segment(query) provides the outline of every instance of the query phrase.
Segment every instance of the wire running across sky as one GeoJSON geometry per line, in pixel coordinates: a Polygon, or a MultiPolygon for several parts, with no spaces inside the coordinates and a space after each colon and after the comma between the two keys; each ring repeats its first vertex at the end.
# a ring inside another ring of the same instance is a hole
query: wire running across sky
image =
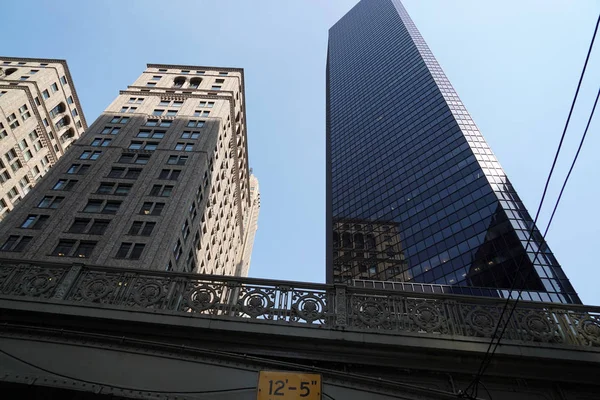
{"type": "MultiPolygon", "coordinates": [[[[518,289],[517,295],[502,329],[498,335],[502,321],[512,299],[512,295],[516,288],[516,284],[523,264],[522,258],[517,269],[507,298],[499,317],[494,331],[487,349],[475,377],[465,389],[459,393],[459,397],[464,397],[472,399],[477,398],[479,384],[482,377],[491,362],[492,358],[500,344],[501,340],[519,301],[520,301],[523,288],[518,289]]],[[[578,97],[592,51],[600,23],[600,16],[599,14],[595,27],[584,64],[582,69],[577,87],[562,134],[553,161],[551,168],[546,181],[541,199],[537,209],[535,218],[528,235],[528,239],[525,246],[526,251],[527,251],[536,228],[536,226],[559,155],[565,138],[578,97]]],[[[564,180],[559,194],[553,208],[551,216],[542,236],[542,241],[544,241],[547,234],[567,184],[579,155],[582,148],[600,96],[600,90],[599,90],[587,121],[586,127],[580,141],[578,149],[573,159],[568,173],[564,180]]],[[[536,263],[542,247],[538,245],[535,254],[534,252],[533,264],[536,263]]],[[[526,282],[531,272],[529,269],[529,272],[522,282],[526,282]]]]}

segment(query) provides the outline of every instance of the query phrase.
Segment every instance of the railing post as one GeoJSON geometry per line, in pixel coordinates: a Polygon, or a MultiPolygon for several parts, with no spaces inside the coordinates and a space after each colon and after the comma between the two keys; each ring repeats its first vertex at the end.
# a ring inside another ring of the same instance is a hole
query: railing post
{"type": "Polygon", "coordinates": [[[550,312],[554,317],[558,324],[560,334],[563,340],[563,344],[576,345],[586,345],[577,334],[573,325],[572,321],[572,317],[566,310],[556,309],[551,309],[550,312]]]}
{"type": "Polygon", "coordinates": [[[178,277],[170,281],[168,292],[166,296],[166,309],[173,311],[179,311],[179,307],[181,303],[183,295],[185,291],[186,284],[184,278],[178,277]]]}
{"type": "Polygon", "coordinates": [[[73,286],[75,282],[81,271],[83,264],[73,264],[59,285],[58,285],[52,298],[56,300],[61,300],[65,298],[67,294],[73,286]]]}
{"type": "Polygon", "coordinates": [[[240,298],[241,286],[238,282],[233,283],[228,281],[224,281],[223,284],[227,291],[228,297],[220,300],[226,308],[224,311],[224,314],[234,317],[236,316],[237,306],[238,302],[240,298]]]}
{"type": "Polygon", "coordinates": [[[347,285],[338,285],[334,285],[335,291],[335,307],[334,311],[335,323],[335,327],[345,328],[348,324],[347,305],[347,299],[346,292],[347,285]]]}

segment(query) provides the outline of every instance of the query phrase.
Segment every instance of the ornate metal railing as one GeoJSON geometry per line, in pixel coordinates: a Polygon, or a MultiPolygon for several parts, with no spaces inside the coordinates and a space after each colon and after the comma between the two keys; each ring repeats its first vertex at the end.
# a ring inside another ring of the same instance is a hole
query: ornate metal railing
{"type": "MultiPolygon", "coordinates": [[[[221,276],[190,274],[79,265],[64,265],[40,263],[30,264],[0,261],[0,296],[5,299],[24,298],[89,306],[100,304],[105,308],[136,310],[142,312],[177,314],[194,317],[253,320],[265,323],[293,325],[325,329],[456,338],[490,338],[500,317],[505,300],[501,299],[440,294],[431,294],[359,288],[342,285],[331,285],[221,276]]],[[[511,320],[505,316],[500,323],[508,324],[503,339],[505,343],[540,342],[553,345],[600,348],[600,307],[548,303],[520,302],[511,320]]]]}

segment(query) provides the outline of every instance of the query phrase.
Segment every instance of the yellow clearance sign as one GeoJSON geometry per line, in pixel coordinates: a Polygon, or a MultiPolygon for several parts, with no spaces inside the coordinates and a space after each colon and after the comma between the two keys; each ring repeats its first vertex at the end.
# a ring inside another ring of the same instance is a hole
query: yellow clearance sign
{"type": "Polygon", "coordinates": [[[313,374],[289,372],[267,371],[260,371],[259,376],[257,395],[257,400],[322,400],[321,389],[322,382],[320,374],[313,374]]]}

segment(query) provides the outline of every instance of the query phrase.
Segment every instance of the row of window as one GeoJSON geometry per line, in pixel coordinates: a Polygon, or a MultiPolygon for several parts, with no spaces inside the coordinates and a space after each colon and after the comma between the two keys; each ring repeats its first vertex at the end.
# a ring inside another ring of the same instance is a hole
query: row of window
{"type": "MultiPolygon", "coordinates": [[[[145,125],[145,126],[152,127],[163,127],[167,128],[171,126],[173,121],[169,120],[149,119],[148,119],[145,125]]],[[[201,128],[205,125],[206,121],[202,120],[189,120],[186,126],[189,127],[201,128]]]]}
{"type": "MultiPolygon", "coordinates": [[[[122,202],[121,201],[101,200],[88,200],[88,202],[84,208],[83,212],[97,213],[112,214],[116,214],[122,202]]],[[[65,198],[62,196],[44,196],[38,204],[37,207],[40,208],[53,209],[57,209],[65,198]]]]}
{"type": "Polygon", "coordinates": [[[13,171],[15,173],[18,169],[22,168],[22,164],[18,158],[18,155],[15,149],[10,149],[9,151],[5,153],[5,158],[13,171]]]}
{"type": "MultiPolygon", "coordinates": [[[[20,108],[19,106],[18,112],[22,121],[23,122],[24,122],[31,117],[31,114],[28,108],[27,104],[23,104],[20,108]]],[[[8,124],[11,129],[15,129],[20,126],[19,120],[18,119],[15,113],[10,113],[7,117],[8,124]]]]}
{"type": "MultiPolygon", "coordinates": [[[[153,130],[141,129],[136,136],[138,138],[146,138],[161,139],[165,137],[167,131],[154,129],[153,130]]],[[[101,147],[105,147],[111,144],[112,139],[96,138],[91,144],[91,146],[101,147]]],[[[183,131],[180,138],[187,139],[198,139],[201,133],[198,131],[183,131]]],[[[120,131],[120,127],[105,127],[101,132],[101,134],[106,135],[117,135],[120,131]]],[[[203,126],[194,121],[194,126],[203,126]]]]}
{"type": "MultiPolygon", "coordinates": [[[[96,241],[81,240],[65,239],[61,239],[50,255],[61,257],[73,257],[86,258],[90,257],[97,244],[96,241]]],[[[139,259],[145,247],[144,243],[138,243],[122,242],[114,258],[130,259],[135,260],[139,259]]],[[[26,247],[34,237],[28,236],[23,236],[11,235],[0,248],[1,251],[22,252],[26,247]]]]}
{"type": "MultiPolygon", "coordinates": [[[[76,218],[66,233],[76,233],[92,235],[100,235],[104,234],[111,220],[104,219],[80,218],[76,218]]],[[[157,222],[149,221],[134,221],[131,226],[127,234],[134,236],[150,236],[157,222]]],[[[20,228],[36,230],[41,229],[50,217],[46,215],[29,214],[20,226],[20,228]]]]}
{"type": "MultiPolygon", "coordinates": [[[[12,178],[12,177],[4,163],[0,160],[0,183],[4,184],[12,178]]],[[[25,194],[30,190],[30,186],[31,182],[29,177],[25,176],[19,180],[19,184],[21,188],[25,194]]],[[[17,159],[13,159],[9,164],[14,173],[15,172],[22,168],[22,163],[17,159]]],[[[9,197],[14,204],[15,201],[14,197],[18,194],[16,187],[12,187],[14,188],[7,192],[9,197]]],[[[36,165],[35,165],[32,170],[34,177],[39,175],[41,172],[40,168],[36,165]]],[[[41,161],[42,165],[47,166],[49,162],[47,155],[41,161]]],[[[26,151],[23,156],[27,159],[29,158],[26,151]]]]}
{"type": "MultiPolygon", "coordinates": [[[[24,61],[18,61],[20,62],[16,62],[16,65],[22,66],[20,65],[25,65],[28,63],[24,61]]],[[[11,61],[3,61],[3,65],[11,65],[14,63],[11,61]]],[[[48,66],[48,63],[40,63],[39,66],[43,67],[48,66]]],[[[30,64],[32,64],[31,62],[30,64]]]]}
{"type": "MultiPolygon", "coordinates": [[[[220,71],[218,72],[219,76],[227,76],[228,74],[228,72],[224,71],[220,71]]],[[[205,73],[205,71],[201,70],[197,70],[196,69],[195,74],[200,75],[204,75],[205,73]]],[[[191,70],[181,70],[180,74],[186,74],[186,75],[191,73],[191,70]]],[[[169,71],[166,69],[159,69],[158,72],[164,73],[169,71]]]]}
{"type": "MultiPolygon", "coordinates": [[[[117,163],[130,164],[137,164],[144,165],[148,163],[151,155],[149,154],[123,153],[117,162],[117,163]]],[[[167,164],[172,165],[185,165],[189,157],[180,155],[170,155],[167,160],[167,164]]],[[[118,169],[117,167],[112,169],[118,169]]],[[[78,165],[77,163],[73,165],[78,165]]]]}
{"type": "MultiPolygon", "coordinates": [[[[128,149],[133,150],[155,151],[157,148],[160,142],[150,141],[139,141],[133,140],[128,147],[128,149]]],[[[194,143],[178,142],[174,145],[174,150],[189,152],[193,151],[194,143]]],[[[96,160],[102,152],[100,151],[83,151],[79,159],[89,159],[96,160]]],[[[110,139],[99,139],[94,146],[108,146],[110,143],[110,139]]],[[[186,138],[195,139],[199,137],[199,134],[193,133],[189,133],[186,138]]],[[[135,163],[146,164],[149,157],[143,158],[137,157],[140,159],[145,160],[135,163]]],[[[117,162],[129,162],[120,160],[117,162]]]]}
{"type": "Polygon", "coordinates": [[[25,81],[23,80],[28,80],[32,74],[33,75],[40,71],[36,69],[32,69],[27,73],[30,75],[25,75],[20,77],[20,80],[25,81]]]}
{"type": "MultiPolygon", "coordinates": [[[[161,100],[158,105],[164,107],[175,107],[179,108],[183,106],[184,101],[178,100],[161,100]]],[[[216,102],[212,101],[200,101],[198,107],[203,108],[213,108],[216,102]]],[[[142,104],[145,98],[130,98],[127,103],[134,104],[142,104]]]]}
{"type": "MultiPolygon", "coordinates": [[[[172,124],[173,120],[148,119],[144,126],[151,127],[169,128],[172,124]]],[[[206,120],[189,120],[186,126],[193,128],[201,128],[206,124],[206,120]]],[[[125,124],[129,121],[130,117],[124,117],[114,116],[110,121],[111,124],[125,124]]],[[[119,133],[120,129],[119,127],[105,127],[101,133],[104,134],[111,134],[115,135],[119,133]]],[[[209,115],[209,111],[196,111],[194,116],[199,117],[204,117],[209,115]]],[[[157,111],[165,111],[163,110],[154,110],[157,111]]]]}
{"type": "MultiPolygon", "coordinates": [[[[83,210],[83,212],[109,214],[116,214],[122,203],[121,201],[96,199],[90,199],[83,210]]],[[[140,215],[160,215],[166,203],[154,202],[144,202],[139,212],[140,215]]],[[[38,204],[36,208],[49,209],[57,209],[65,198],[62,196],[44,196],[38,204]]],[[[171,195],[174,187],[171,185],[154,185],[150,192],[149,196],[167,197],[171,195]]],[[[121,186],[121,190],[127,190],[127,186],[121,186]]],[[[116,191],[119,187],[118,185],[112,187],[116,191]]]]}
{"type": "MultiPolygon", "coordinates": [[[[183,88],[183,87],[187,81],[186,77],[178,76],[173,79],[173,83],[172,87],[177,88],[183,88]]],[[[161,80],[163,76],[159,75],[153,75],[150,80],[146,82],[146,87],[157,87],[157,82],[161,80]]],[[[202,78],[190,78],[188,88],[197,89],[200,85],[202,81],[202,78]]],[[[219,79],[215,79],[214,83],[211,87],[211,90],[221,90],[222,84],[226,81],[222,78],[217,78],[219,79]]]]}
{"type": "MultiPolygon", "coordinates": [[[[58,91],[58,87],[57,83],[53,83],[50,87],[51,93],[53,94],[57,92],[58,91]]],[[[44,100],[45,100],[49,99],[51,95],[48,90],[44,90],[43,92],[42,90],[42,96],[44,100]]],[[[65,84],[66,82],[66,77],[65,79],[65,84]]]]}
{"type": "MultiPolygon", "coordinates": [[[[177,110],[176,110],[154,109],[152,115],[155,116],[162,116],[173,117],[177,115],[178,114],[178,110],[177,110]]],[[[193,116],[194,117],[207,117],[211,114],[209,110],[195,110],[193,116]]],[[[122,108],[121,112],[125,112],[122,108]]]]}
{"type": "MultiPolygon", "coordinates": [[[[210,90],[216,91],[220,91],[222,89],[222,85],[212,85],[210,90]]],[[[173,86],[175,88],[182,88],[183,86],[183,82],[175,82],[173,86]]],[[[156,82],[147,82],[145,86],[150,87],[155,87],[157,86],[156,82]]],[[[190,84],[189,88],[198,88],[199,84],[198,82],[198,85],[192,84],[190,84]]]]}
{"type": "MultiPolygon", "coordinates": [[[[100,194],[118,195],[123,196],[128,195],[132,188],[132,184],[111,182],[101,182],[95,193],[100,194]]],[[[135,179],[141,174],[141,169],[135,169],[113,168],[108,177],[113,177],[129,179],[135,179]]],[[[51,190],[66,191],[70,191],[78,181],[73,179],[59,179],[51,190]]],[[[154,185],[150,192],[149,196],[154,196],[169,197],[172,192],[173,186],[154,185]]],[[[171,180],[178,180],[182,170],[163,169],[159,175],[158,179],[171,180]]],[[[57,208],[55,207],[47,207],[46,203],[43,199],[38,206],[40,208],[57,208]]],[[[26,184],[30,181],[27,179],[26,184]]],[[[16,189],[14,190],[17,195],[16,189]]]]}

